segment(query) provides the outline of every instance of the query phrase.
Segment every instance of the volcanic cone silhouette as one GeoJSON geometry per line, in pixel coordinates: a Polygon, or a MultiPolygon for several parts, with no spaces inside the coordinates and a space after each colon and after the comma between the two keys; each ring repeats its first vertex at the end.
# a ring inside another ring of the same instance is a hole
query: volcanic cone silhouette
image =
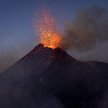
{"type": "Polygon", "coordinates": [[[83,62],[76,60],[70,56],[65,52],[59,48],[53,49],[49,48],[45,48],[42,44],[40,44],[36,47],[28,54],[0,75],[0,108],[108,108],[108,65],[107,63],[95,62],[83,62]]]}

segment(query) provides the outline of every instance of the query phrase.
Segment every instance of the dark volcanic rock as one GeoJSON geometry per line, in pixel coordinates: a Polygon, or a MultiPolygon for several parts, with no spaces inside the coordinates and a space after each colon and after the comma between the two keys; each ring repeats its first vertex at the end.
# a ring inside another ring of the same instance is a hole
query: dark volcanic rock
{"type": "Polygon", "coordinates": [[[41,44],[36,47],[28,54],[11,67],[0,75],[0,108],[108,108],[108,64],[99,62],[84,62],[78,61],[73,58],[67,54],[67,53],[60,49],[59,48],[53,49],[43,47],[41,44]]]}

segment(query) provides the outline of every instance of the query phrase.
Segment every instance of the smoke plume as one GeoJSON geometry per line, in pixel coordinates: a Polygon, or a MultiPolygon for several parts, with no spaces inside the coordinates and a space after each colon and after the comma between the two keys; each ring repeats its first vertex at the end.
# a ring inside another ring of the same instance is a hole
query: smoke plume
{"type": "Polygon", "coordinates": [[[96,5],[91,7],[90,7],[86,9],[81,9],[83,10],[78,11],[73,21],[65,25],[65,32],[63,37],[63,41],[61,45],[62,48],[65,49],[74,49],[82,51],[84,51],[88,50],[92,48],[98,43],[99,43],[99,44],[104,42],[108,40],[108,12],[107,10],[96,5]]]}

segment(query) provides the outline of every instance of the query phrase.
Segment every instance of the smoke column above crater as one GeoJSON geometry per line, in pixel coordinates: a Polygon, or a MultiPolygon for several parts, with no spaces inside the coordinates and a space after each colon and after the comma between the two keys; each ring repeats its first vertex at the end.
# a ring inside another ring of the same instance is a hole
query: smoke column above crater
{"type": "Polygon", "coordinates": [[[63,36],[63,41],[61,47],[64,49],[68,50],[73,49],[81,51],[86,51],[90,49],[94,48],[94,47],[97,43],[100,44],[108,40],[108,12],[107,10],[96,5],[93,6],[88,8],[85,8],[77,12],[75,17],[73,21],[65,25],[65,31],[64,29],[65,34],[63,36]]]}

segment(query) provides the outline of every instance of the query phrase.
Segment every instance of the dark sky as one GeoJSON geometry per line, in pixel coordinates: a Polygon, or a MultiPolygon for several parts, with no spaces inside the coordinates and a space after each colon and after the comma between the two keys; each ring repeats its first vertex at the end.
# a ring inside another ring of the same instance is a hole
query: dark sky
{"type": "MultiPolygon", "coordinates": [[[[0,54],[1,58],[3,58],[7,57],[8,55],[12,55],[13,59],[15,55],[15,61],[17,56],[18,58],[18,59],[24,55],[28,52],[35,46],[38,44],[37,40],[38,38],[33,27],[33,20],[34,16],[39,9],[43,7],[47,7],[52,11],[54,12],[56,17],[58,21],[60,26],[63,26],[64,22],[64,20],[71,20],[74,18],[76,11],[80,10],[82,8],[88,7],[93,5],[96,4],[106,8],[108,7],[108,0],[0,0],[0,54]]],[[[88,54],[85,55],[87,58],[88,56],[86,55],[95,55],[92,57],[96,57],[95,56],[98,51],[96,49],[94,52],[94,50],[88,54]]],[[[99,49],[99,51],[103,50],[103,48],[101,45],[102,49],[99,49]]],[[[79,55],[75,53],[74,56],[79,55]]],[[[105,42],[105,47],[107,47],[106,44],[105,42]]],[[[83,57],[84,59],[84,55],[83,54],[83,57]]],[[[104,54],[106,54],[105,52],[104,54]]],[[[2,59],[4,60],[6,59],[2,59]]],[[[10,60],[11,62],[11,59],[10,60]]]]}

